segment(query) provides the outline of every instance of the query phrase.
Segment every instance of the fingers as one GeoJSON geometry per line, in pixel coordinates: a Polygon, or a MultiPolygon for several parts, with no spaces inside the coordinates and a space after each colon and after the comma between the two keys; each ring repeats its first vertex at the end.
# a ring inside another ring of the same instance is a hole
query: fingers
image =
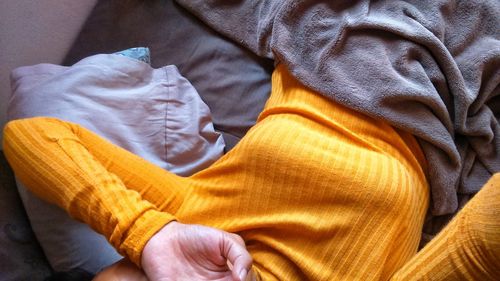
{"type": "Polygon", "coordinates": [[[238,235],[233,233],[229,233],[231,237],[232,238],[236,240],[236,242],[240,244],[241,246],[246,247],[245,244],[245,243],[241,236],[238,235]]]}
{"type": "Polygon", "coordinates": [[[245,281],[252,264],[252,259],[250,255],[246,249],[243,239],[237,235],[228,233],[224,233],[223,238],[222,254],[224,255],[233,266],[232,273],[235,280],[241,281],[245,281]]]}

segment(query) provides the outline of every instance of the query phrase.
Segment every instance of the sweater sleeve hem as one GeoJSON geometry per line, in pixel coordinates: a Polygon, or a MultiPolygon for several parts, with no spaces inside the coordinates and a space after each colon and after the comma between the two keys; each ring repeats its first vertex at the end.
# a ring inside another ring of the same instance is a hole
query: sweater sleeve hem
{"type": "Polygon", "coordinates": [[[168,223],[177,219],[173,215],[155,210],[149,210],[136,220],[133,226],[129,229],[127,237],[120,247],[120,252],[124,253],[134,264],[141,268],[141,259],[143,250],[149,240],[168,223]]]}

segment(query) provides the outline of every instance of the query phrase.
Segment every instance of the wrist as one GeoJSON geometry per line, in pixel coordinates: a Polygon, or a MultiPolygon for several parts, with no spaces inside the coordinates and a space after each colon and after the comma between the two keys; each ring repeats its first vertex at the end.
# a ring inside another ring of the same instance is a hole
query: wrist
{"type": "Polygon", "coordinates": [[[150,257],[153,256],[157,250],[166,246],[166,239],[170,240],[173,236],[174,237],[177,230],[183,224],[176,221],[172,220],[159,229],[147,242],[144,247],[142,252],[141,259],[141,266],[142,268],[150,266],[150,257]]]}
{"type": "Polygon", "coordinates": [[[147,243],[167,224],[175,219],[175,217],[169,214],[155,210],[149,210],[136,219],[132,226],[127,230],[125,239],[117,248],[121,254],[127,257],[135,264],[141,268],[142,254],[147,243]]]}

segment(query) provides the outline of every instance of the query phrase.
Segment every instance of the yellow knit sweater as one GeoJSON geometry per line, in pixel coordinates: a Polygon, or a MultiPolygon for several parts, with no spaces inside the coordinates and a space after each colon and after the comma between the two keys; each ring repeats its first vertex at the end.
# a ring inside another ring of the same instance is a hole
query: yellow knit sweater
{"type": "Polygon", "coordinates": [[[37,118],[11,122],[5,129],[5,153],[16,174],[27,187],[39,196],[62,207],[74,217],[85,222],[108,238],[115,248],[139,265],[142,250],[149,239],[170,220],[207,225],[242,235],[254,260],[254,270],[265,280],[387,280],[416,254],[424,218],[429,202],[429,191],[424,173],[425,160],[413,136],[396,130],[387,124],[362,115],[332,102],[304,87],[289,75],[284,67],[279,66],[273,75],[271,96],[257,123],[235,148],[210,167],[186,179],[165,171],[126,151],[113,145],[78,125],[50,118],[37,118]]]}

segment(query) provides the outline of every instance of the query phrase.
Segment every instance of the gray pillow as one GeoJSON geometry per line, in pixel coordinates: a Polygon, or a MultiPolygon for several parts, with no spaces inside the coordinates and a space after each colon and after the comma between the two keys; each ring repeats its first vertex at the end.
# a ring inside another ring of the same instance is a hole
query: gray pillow
{"type": "Polygon", "coordinates": [[[255,122],[270,93],[270,76],[274,67],[273,61],[260,58],[236,44],[216,33],[171,0],[165,1],[154,0],[150,1],[99,1],[89,17],[65,60],[64,64],[70,65],[87,56],[99,53],[109,53],[135,46],[148,46],[151,51],[151,63],[154,68],[172,64],[177,66],[181,74],[191,82],[211,111],[215,129],[223,133],[227,150],[231,149],[255,122]]]}
{"type": "MultiPolygon", "coordinates": [[[[190,175],[210,165],[223,155],[224,142],[220,133],[215,132],[210,119],[210,112],[190,83],[180,75],[176,67],[171,65],[156,69],[141,61],[113,54],[101,54],[88,57],[69,67],[47,64],[41,64],[17,68],[11,73],[12,96],[9,102],[8,115],[9,120],[38,116],[50,116],[77,123],[93,131],[114,143],[138,155],[160,167],[180,175],[190,175]]],[[[104,238],[90,230],[87,226],[72,220],[60,209],[42,201],[32,194],[18,180],[18,187],[33,228],[50,263],[56,271],[69,271],[77,267],[94,273],[121,258],[104,238]]]]}

